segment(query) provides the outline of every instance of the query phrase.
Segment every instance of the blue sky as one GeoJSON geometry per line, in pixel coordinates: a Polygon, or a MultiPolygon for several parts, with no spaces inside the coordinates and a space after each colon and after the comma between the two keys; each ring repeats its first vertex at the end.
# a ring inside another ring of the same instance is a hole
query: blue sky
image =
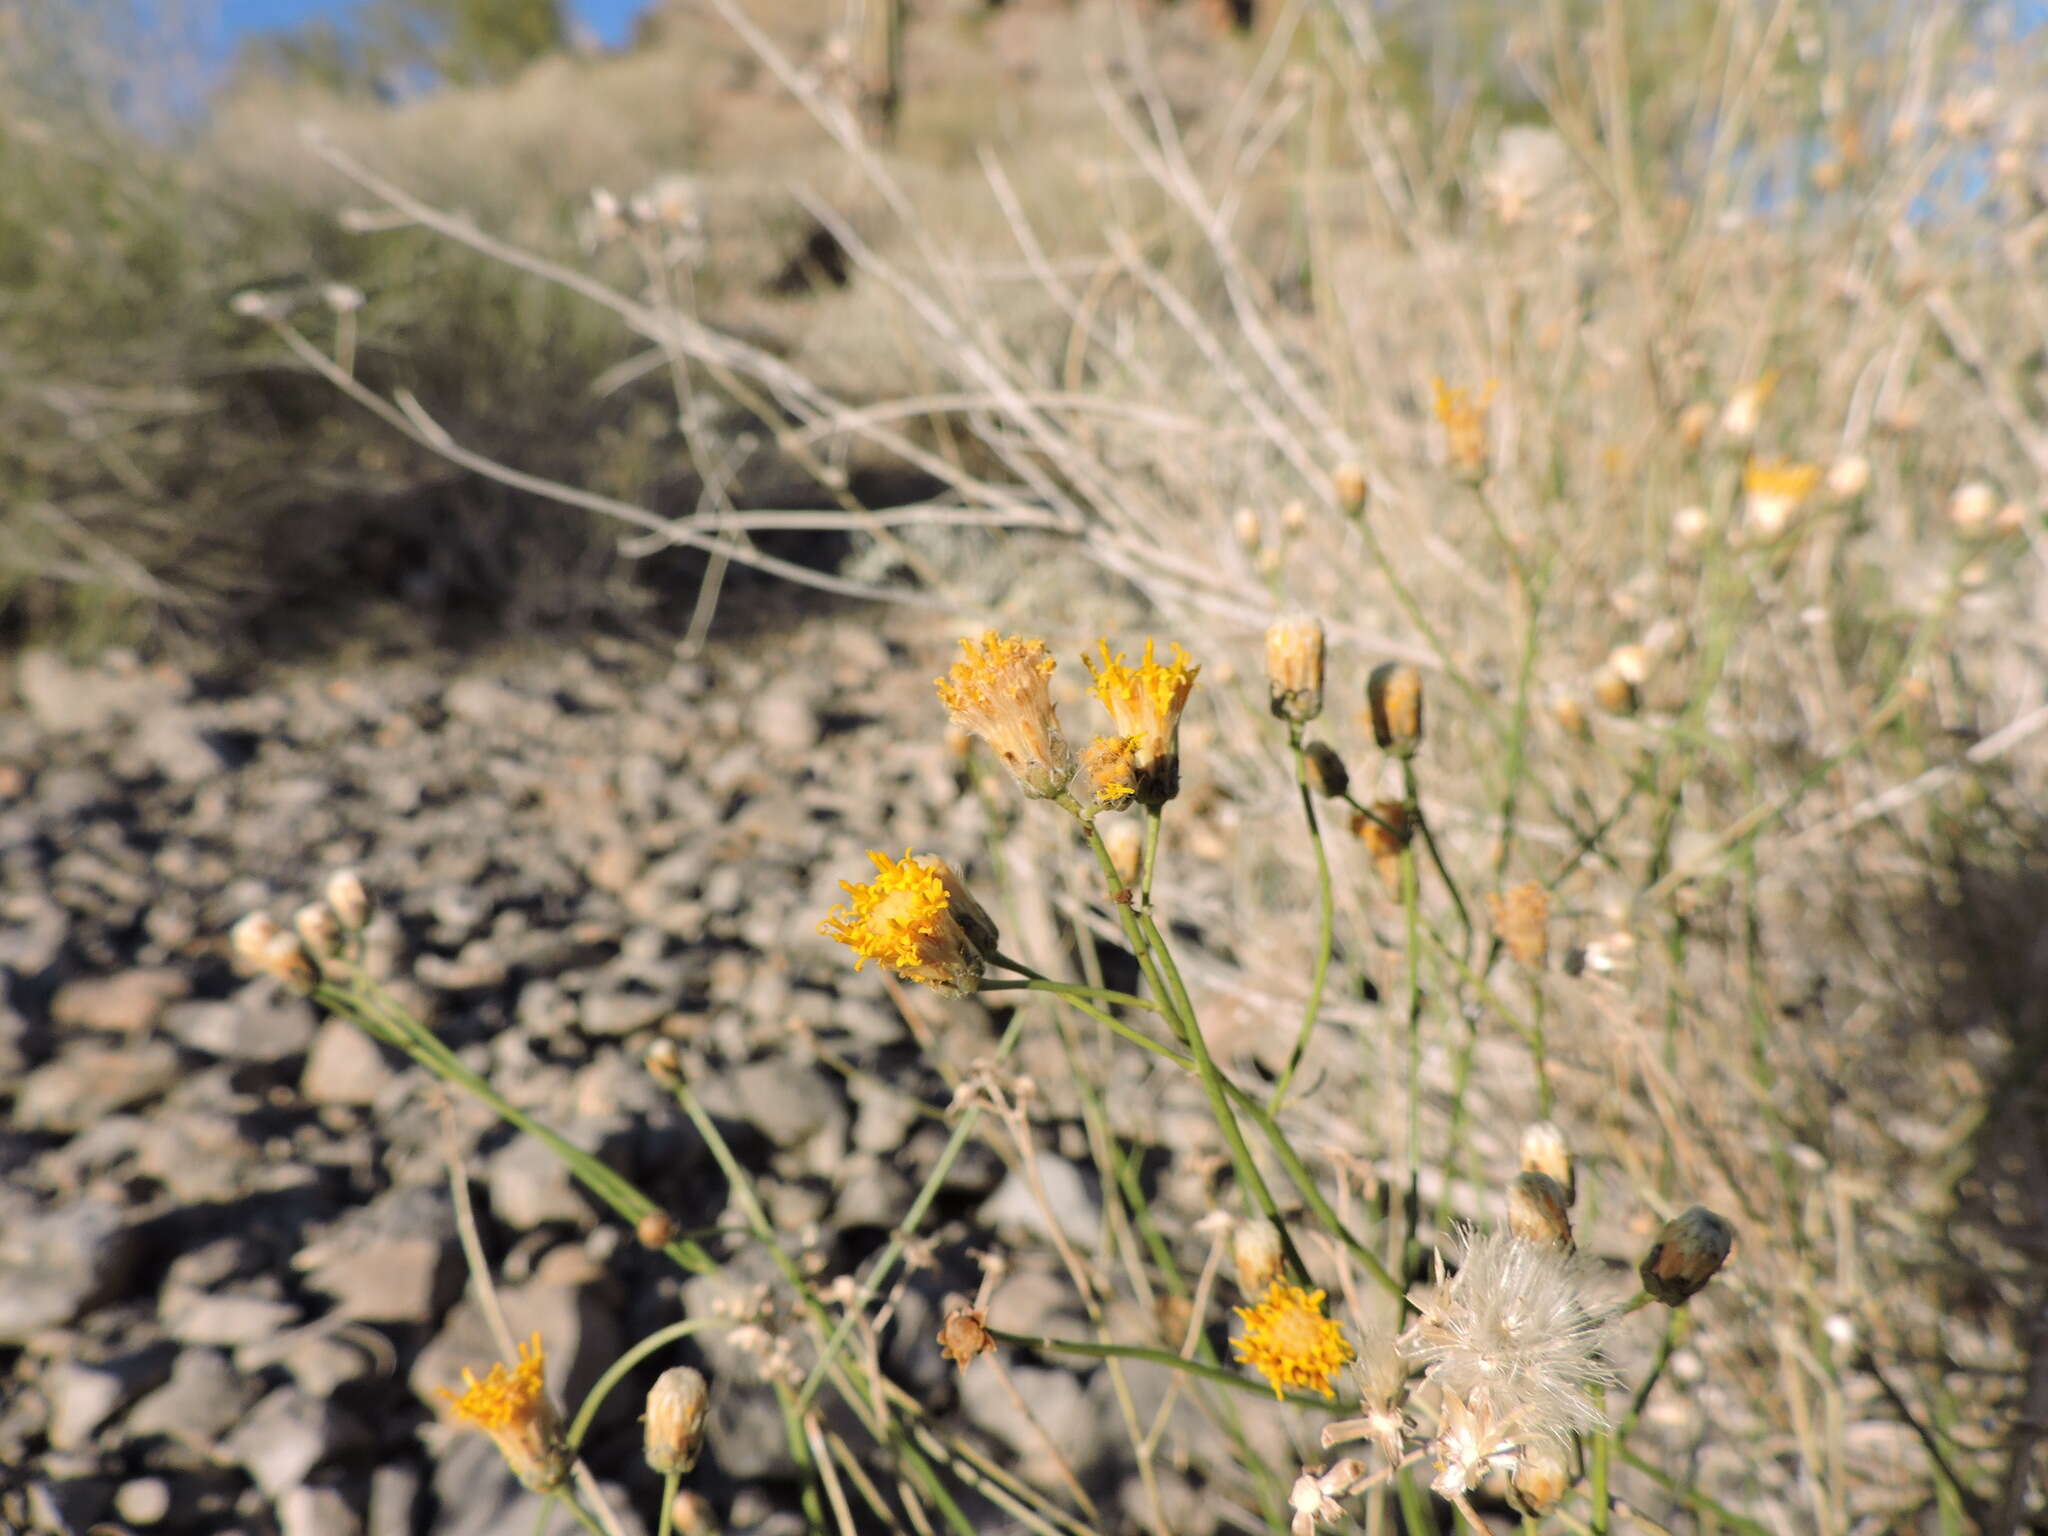
{"type": "MultiPolygon", "coordinates": [[[[359,7],[359,0],[215,0],[211,8],[218,13],[218,38],[223,53],[239,37],[249,32],[287,28],[312,16],[343,19],[359,7]]],[[[644,6],[646,0],[568,0],[568,9],[607,45],[616,45],[624,41],[632,19],[644,6]]]]}

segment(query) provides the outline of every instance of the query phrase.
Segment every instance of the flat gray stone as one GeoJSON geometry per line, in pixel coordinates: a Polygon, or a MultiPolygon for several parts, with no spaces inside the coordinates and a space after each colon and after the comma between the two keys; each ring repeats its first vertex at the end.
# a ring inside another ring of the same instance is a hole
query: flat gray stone
{"type": "Polygon", "coordinates": [[[89,1307],[119,1294],[131,1275],[136,1255],[135,1239],[118,1207],[103,1199],[85,1198],[46,1211],[11,1215],[0,1221],[0,1343],[19,1344],[45,1329],[68,1323],[89,1307]]]}

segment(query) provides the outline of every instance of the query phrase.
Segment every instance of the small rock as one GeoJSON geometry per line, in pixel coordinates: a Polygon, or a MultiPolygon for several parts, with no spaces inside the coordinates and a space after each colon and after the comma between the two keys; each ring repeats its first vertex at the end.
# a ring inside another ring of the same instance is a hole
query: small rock
{"type": "Polygon", "coordinates": [[[337,1312],[362,1321],[399,1324],[431,1321],[448,1299],[459,1269],[451,1240],[446,1236],[391,1236],[321,1245],[307,1276],[308,1287],[335,1297],[337,1312]]]}
{"type": "Polygon", "coordinates": [[[1104,1452],[1106,1442],[1094,1403],[1077,1376],[1062,1370],[1013,1365],[1008,1375],[1029,1414],[1028,1418],[996,1372],[971,1370],[958,1374],[961,1409],[968,1419],[1013,1448],[1021,1460],[1020,1470],[1034,1481],[1057,1477],[1058,1469],[1045,1442],[1048,1436],[1075,1471],[1083,1475],[1104,1452]]]}
{"type": "Polygon", "coordinates": [[[180,1074],[178,1052],[169,1042],[155,1039],[114,1047],[75,1042],[58,1058],[37,1069],[21,1083],[14,1107],[14,1121],[22,1129],[77,1132],[122,1109],[159,1096],[180,1074]]]}
{"type": "Polygon", "coordinates": [[[233,1347],[260,1342],[297,1323],[299,1310],[291,1303],[245,1292],[199,1293],[166,1291],[161,1311],[166,1331],[185,1344],[233,1347]]]}
{"type": "Polygon", "coordinates": [[[786,686],[767,690],[757,697],[748,711],[748,720],[755,738],[765,746],[794,756],[810,751],[819,741],[823,729],[816,710],[808,699],[786,686]]]}
{"type": "Polygon", "coordinates": [[[191,982],[183,972],[168,968],[140,968],[109,976],[77,979],[60,987],[50,1002],[50,1016],[56,1024],[133,1034],[147,1029],[157,1020],[165,1005],[187,996],[191,982]]]}
{"type": "Polygon", "coordinates": [[[338,1490],[325,1487],[298,1487],[290,1490],[278,1501],[277,1514],[281,1536],[361,1536],[363,1528],[361,1520],[338,1490]]]}
{"type": "Polygon", "coordinates": [[[530,1495],[518,1483],[486,1435],[462,1432],[449,1440],[430,1462],[434,1501],[440,1512],[433,1527],[436,1536],[494,1536],[522,1529],[521,1516],[530,1525],[530,1495]]]}
{"type": "Polygon", "coordinates": [[[131,744],[165,779],[177,784],[194,784],[220,777],[231,769],[234,761],[215,735],[203,729],[185,709],[171,708],[149,712],[136,728],[131,744]]]}
{"type": "Polygon", "coordinates": [[[1078,1246],[1092,1248],[1099,1238],[1100,1206],[1079,1170],[1069,1160],[1049,1154],[1039,1154],[1038,1169],[1047,1204],[1043,1207],[1022,1173],[1013,1170],[980,1209],[978,1219],[999,1229],[1047,1235],[1051,1229],[1048,1214],[1066,1237],[1078,1246]]]}
{"type": "Polygon", "coordinates": [[[412,1466],[396,1463],[387,1463],[376,1468],[371,1477],[368,1504],[368,1536],[413,1536],[416,1522],[415,1515],[421,1490],[421,1479],[412,1466]]]}
{"type": "Polygon", "coordinates": [[[308,1475],[323,1462],[362,1443],[364,1437],[359,1426],[331,1402],[316,1398],[293,1386],[276,1388],[248,1413],[226,1442],[228,1452],[274,1500],[301,1486],[308,1475]]]}
{"type": "Polygon", "coordinates": [[[49,1443],[58,1451],[85,1449],[97,1431],[138,1398],[162,1384],[167,1379],[175,1352],[167,1347],[154,1347],[100,1362],[63,1361],[53,1365],[44,1377],[43,1389],[50,1402],[49,1443]]]}
{"type": "Polygon", "coordinates": [[[392,1071],[385,1061],[383,1049],[358,1026],[339,1018],[331,1018],[320,1024],[312,1040],[299,1090],[310,1103],[367,1106],[373,1104],[392,1079],[392,1071]]]}
{"type": "Polygon", "coordinates": [[[653,992],[631,989],[622,989],[584,998],[577,1020],[585,1033],[602,1036],[620,1036],[651,1027],[658,1022],[671,1010],[673,999],[653,992]]]}
{"type": "Polygon", "coordinates": [[[114,1511],[124,1521],[132,1525],[151,1526],[161,1522],[169,1515],[172,1505],[171,1485],[164,1479],[153,1476],[129,1480],[121,1485],[114,1497],[114,1511]]]}
{"type": "Polygon", "coordinates": [[[304,1055],[312,1043],[317,1015],[309,1003],[264,979],[250,982],[229,1000],[178,1003],[163,1012],[164,1030],[191,1049],[228,1060],[273,1063],[304,1055]]]}
{"type": "Polygon", "coordinates": [[[19,1344],[40,1331],[70,1322],[89,1306],[119,1294],[134,1269],[136,1242],[117,1205],[90,1197],[44,1212],[17,1215],[0,1209],[0,1343],[19,1344]]]}
{"type": "Polygon", "coordinates": [[[778,1147],[794,1147],[831,1128],[843,1133],[849,1115],[834,1085],[819,1072],[782,1058],[770,1058],[740,1066],[733,1078],[733,1088],[745,1118],[778,1147]]]}
{"type": "Polygon", "coordinates": [[[126,1440],[162,1436],[182,1443],[201,1455],[213,1455],[221,1438],[238,1422],[261,1388],[232,1366],[225,1355],[212,1349],[185,1349],[177,1356],[166,1384],[144,1397],[129,1413],[121,1426],[126,1440]]]}
{"type": "Polygon", "coordinates": [[[164,683],[136,669],[118,671],[106,666],[73,666],[51,650],[33,650],[22,653],[15,668],[15,689],[23,705],[36,722],[54,733],[96,731],[118,720],[133,717],[166,691],[164,683]]]}

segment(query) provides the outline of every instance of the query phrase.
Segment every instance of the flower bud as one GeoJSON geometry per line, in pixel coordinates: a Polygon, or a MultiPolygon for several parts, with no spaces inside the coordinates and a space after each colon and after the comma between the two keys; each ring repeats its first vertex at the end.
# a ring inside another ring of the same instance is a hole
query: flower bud
{"type": "Polygon", "coordinates": [[[937,1336],[942,1355],[963,1370],[979,1355],[994,1351],[995,1341],[987,1330],[985,1313],[978,1309],[956,1305],[948,1314],[937,1336]]]}
{"type": "Polygon", "coordinates": [[[302,905],[294,915],[293,924],[298,935],[312,955],[322,960],[339,958],[343,951],[345,936],[333,909],[323,901],[302,905]]]}
{"type": "Polygon", "coordinates": [[[324,899],[345,931],[356,934],[366,928],[372,914],[371,900],[360,877],[354,870],[342,870],[333,874],[326,883],[324,899]]]}
{"type": "Polygon", "coordinates": [[[1632,716],[1639,706],[1639,696],[1636,686],[1617,670],[1608,665],[1595,674],[1592,684],[1592,694],[1597,705],[1605,712],[1621,717],[1632,716]]]}
{"type": "Polygon", "coordinates": [[[1322,713],[1324,676],[1324,630],[1313,617],[1297,616],[1278,621],[1266,630],[1265,642],[1271,713],[1279,718],[1301,727],[1322,713]]]}
{"type": "Polygon", "coordinates": [[[1848,454],[1836,460],[1828,469],[1824,483],[1829,494],[1837,500],[1849,500],[1861,494],[1867,486],[1870,478],[1870,466],[1868,460],[1860,454],[1848,454]]]}
{"type": "Polygon", "coordinates": [[[972,894],[959,874],[944,860],[934,858],[932,862],[948,899],[948,911],[964,932],[971,947],[983,959],[991,958],[998,952],[1000,944],[999,930],[993,918],[972,894]]]}
{"type": "Polygon", "coordinates": [[[679,1536],[716,1536],[721,1528],[712,1504],[702,1494],[690,1489],[678,1489],[672,1509],[673,1529],[679,1536]]]}
{"type": "Polygon", "coordinates": [[[667,1213],[660,1211],[651,1211],[639,1218],[635,1228],[637,1242],[649,1250],[661,1250],[675,1239],[678,1230],[675,1222],[667,1213]]]}
{"type": "Polygon", "coordinates": [[[1373,670],[1368,680],[1368,702],[1376,742],[1383,749],[1403,758],[1413,757],[1423,738],[1423,688],[1421,675],[1413,666],[1403,663],[1386,663],[1373,670]]]}
{"type": "Polygon", "coordinates": [[[1139,879],[1142,850],[1142,834],[1137,824],[1127,818],[1105,824],[1098,823],[1098,829],[1118,877],[1125,886],[1135,886],[1139,879]]]}
{"type": "Polygon", "coordinates": [[[1562,1448],[1547,1436],[1537,1436],[1518,1449],[1510,1484],[1510,1500],[1519,1511],[1534,1518],[1539,1518],[1553,1510],[1562,1500],[1572,1481],[1562,1448]]]}
{"type": "Polygon", "coordinates": [[[1521,1240],[1567,1253],[1574,1252],[1575,1245],[1565,1191],[1559,1182],[1544,1172],[1524,1171],[1509,1183],[1506,1200],[1507,1221],[1510,1231],[1521,1240]]]}
{"type": "Polygon", "coordinates": [[[1316,740],[1306,746],[1303,765],[1306,782],[1311,790],[1326,798],[1340,798],[1347,792],[1349,785],[1348,771],[1340,755],[1326,743],[1316,740]]]}
{"type": "Polygon", "coordinates": [[[1279,517],[1282,531],[1290,537],[1298,536],[1306,530],[1308,522],[1308,508],[1306,503],[1299,499],[1293,499],[1282,506],[1279,517]]]}
{"type": "Polygon", "coordinates": [[[279,931],[265,944],[259,968],[296,992],[309,993],[319,984],[320,970],[297,933],[279,931]]]}
{"type": "Polygon", "coordinates": [[[1582,739],[1590,738],[1590,727],[1583,706],[1576,696],[1562,692],[1553,699],[1551,708],[1552,715],[1561,729],[1571,736],[1582,739]]]}
{"type": "Polygon", "coordinates": [[[681,1084],[683,1077],[681,1054],[675,1041],[665,1038],[657,1038],[649,1044],[643,1057],[643,1064],[651,1077],[662,1087],[672,1091],[681,1084]]]}
{"type": "Polygon", "coordinates": [[[1369,485],[1364,468],[1354,462],[1346,461],[1338,465],[1332,475],[1332,491],[1339,509],[1348,517],[1357,518],[1365,509],[1369,495],[1369,485]]]}
{"type": "Polygon", "coordinates": [[[1374,863],[1378,875],[1389,894],[1399,896],[1401,886],[1401,854],[1412,838],[1405,805],[1400,801],[1382,800],[1371,806],[1369,814],[1363,811],[1354,813],[1351,825],[1352,832],[1365,846],[1374,863]]]}
{"type": "Polygon", "coordinates": [[[1576,1201],[1575,1169],[1563,1132],[1551,1121],[1533,1123],[1523,1131],[1519,1145],[1519,1160],[1522,1171],[1544,1173],[1562,1188],[1567,1206],[1576,1201]]]}
{"type": "Polygon", "coordinates": [[[1248,551],[1257,551],[1262,543],[1262,526],[1257,512],[1250,507],[1241,507],[1235,512],[1232,522],[1233,533],[1240,545],[1248,551]]]}
{"type": "Polygon", "coordinates": [[[1712,532],[1712,518],[1705,508],[1697,505],[1687,505],[1674,514],[1672,528],[1673,534],[1681,544],[1690,549],[1700,548],[1706,543],[1712,532]]]}
{"type": "Polygon", "coordinates": [[[252,912],[237,921],[230,932],[230,944],[237,961],[244,970],[254,973],[266,970],[266,954],[271,941],[282,933],[277,923],[262,912],[252,912]]]}
{"type": "Polygon", "coordinates": [[[700,1372],[688,1367],[675,1367],[663,1372],[648,1393],[643,1417],[645,1461],[651,1470],[663,1476],[688,1472],[695,1463],[702,1448],[708,1405],[708,1388],[700,1372]]]}
{"type": "Polygon", "coordinates": [[[2000,500],[1992,487],[1980,481],[1971,481],[1958,488],[1949,500],[1948,517],[1956,532],[1965,537],[1975,537],[1983,532],[2000,510],[2000,500]]]}
{"type": "Polygon", "coordinates": [[[1694,1206],[1666,1223],[1638,1270],[1645,1290],[1667,1306],[1679,1306],[1704,1287],[1726,1262],[1733,1245],[1734,1231],[1729,1221],[1701,1206],[1694,1206]]]}
{"type": "Polygon", "coordinates": [[[1231,1231],[1231,1255],[1240,1292],[1249,1300],[1255,1301],[1264,1297],[1271,1286],[1282,1278],[1283,1270],[1283,1247],[1278,1230],[1270,1220],[1261,1217],[1239,1220],[1231,1231]]]}

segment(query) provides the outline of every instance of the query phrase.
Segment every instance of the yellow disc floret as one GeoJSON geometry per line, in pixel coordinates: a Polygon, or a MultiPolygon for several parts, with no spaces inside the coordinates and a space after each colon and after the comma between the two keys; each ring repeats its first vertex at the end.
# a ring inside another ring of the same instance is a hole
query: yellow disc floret
{"type": "Polygon", "coordinates": [[[1332,1379],[1355,1355],[1339,1324],[1322,1313],[1327,1293],[1275,1281],[1257,1306],[1233,1309],[1245,1325],[1245,1333],[1231,1342],[1239,1360],[1263,1374],[1279,1398],[1289,1386],[1308,1389],[1333,1397],[1332,1379]]]}
{"type": "Polygon", "coordinates": [[[1177,643],[1172,646],[1172,661],[1162,664],[1156,658],[1155,641],[1147,640],[1141,664],[1133,668],[1122,653],[1112,653],[1106,639],[1098,642],[1102,659],[1082,658],[1094,677],[1091,689],[1113,719],[1118,735],[1129,740],[1138,774],[1138,798],[1154,806],[1172,798],[1178,788],[1177,736],[1180,717],[1200,670],[1177,643]]]}
{"type": "Polygon", "coordinates": [[[537,1332],[517,1349],[517,1365],[511,1371],[498,1361],[481,1381],[467,1367],[462,1371],[465,1390],[460,1394],[437,1388],[456,1422],[490,1434],[513,1472],[530,1489],[549,1489],[559,1486],[566,1478],[569,1463],[559,1419],[547,1394],[544,1379],[545,1355],[537,1332]]]}
{"type": "Polygon", "coordinates": [[[968,995],[979,987],[983,965],[969,931],[987,930],[989,947],[993,946],[993,927],[940,859],[913,857],[908,848],[900,861],[876,850],[868,854],[878,873],[869,883],[840,882],[850,902],[832,910],[818,931],[854,950],[857,970],[870,958],[948,995],[968,995]]]}

